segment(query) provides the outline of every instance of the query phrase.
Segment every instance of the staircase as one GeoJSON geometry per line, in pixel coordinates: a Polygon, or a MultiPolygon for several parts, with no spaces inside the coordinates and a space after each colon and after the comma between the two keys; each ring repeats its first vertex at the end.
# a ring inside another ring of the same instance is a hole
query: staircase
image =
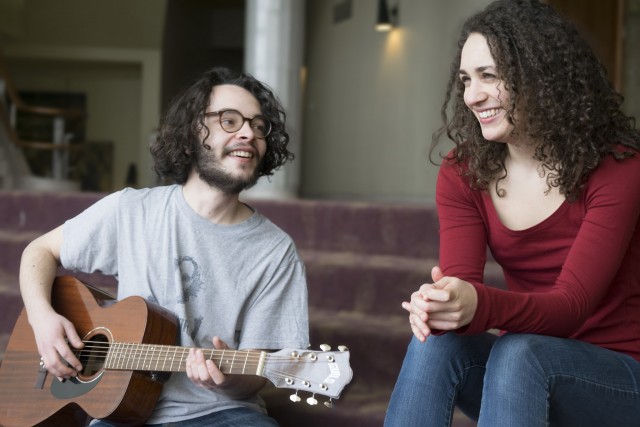
{"type": "MultiPolygon", "coordinates": [[[[271,414],[285,427],[301,426],[377,427],[382,425],[387,404],[411,336],[406,314],[400,305],[421,284],[430,280],[430,268],[437,263],[438,234],[436,212],[430,205],[400,205],[300,200],[294,201],[277,201],[255,200],[248,202],[290,234],[304,259],[308,276],[311,336],[313,350],[325,343],[333,346],[344,345],[349,348],[354,378],[331,409],[323,405],[309,406],[301,392],[302,402],[294,403],[290,400],[291,390],[268,387],[262,392],[271,414]]],[[[0,192],[0,288],[0,358],[22,305],[18,287],[18,269],[21,252],[28,242],[83,210],[104,195],[89,193],[63,193],[0,192]]],[[[113,293],[118,284],[112,279],[95,275],[83,279],[113,293]]],[[[476,425],[457,411],[453,420],[456,427],[470,427],[476,425]]],[[[493,282],[501,282],[496,268],[487,268],[493,282]]]]}
{"type": "Polygon", "coordinates": [[[26,104],[22,99],[5,64],[4,58],[0,51],[0,190],[78,191],[80,187],[78,183],[67,179],[69,149],[82,147],[70,142],[72,134],[65,130],[65,123],[71,119],[75,120],[84,119],[85,113],[81,111],[26,104]],[[44,141],[24,141],[18,133],[17,122],[18,112],[29,115],[51,120],[52,133],[51,140],[44,141]],[[22,149],[41,150],[52,152],[53,163],[52,167],[53,177],[37,176],[33,174],[22,149]]]}

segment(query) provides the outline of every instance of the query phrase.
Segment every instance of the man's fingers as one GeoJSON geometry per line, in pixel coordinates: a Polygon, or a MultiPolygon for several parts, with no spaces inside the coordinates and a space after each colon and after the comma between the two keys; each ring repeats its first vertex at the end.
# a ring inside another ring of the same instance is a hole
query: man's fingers
{"type": "Polygon", "coordinates": [[[77,333],[74,326],[70,323],[66,323],[64,326],[64,330],[66,337],[68,341],[74,348],[79,349],[83,348],[84,345],[81,339],[77,333]]]}
{"type": "Polygon", "coordinates": [[[230,347],[222,340],[217,336],[214,336],[212,340],[214,348],[217,349],[229,349],[230,347]]]}
{"type": "Polygon", "coordinates": [[[202,350],[198,349],[191,349],[188,356],[187,361],[187,367],[190,378],[197,384],[202,387],[206,387],[205,383],[210,377],[208,370],[205,363],[204,356],[202,350]]]}
{"type": "Polygon", "coordinates": [[[50,373],[54,375],[60,379],[68,378],[77,375],[77,370],[72,367],[70,367],[65,358],[61,356],[57,350],[54,351],[42,356],[42,361],[45,367],[50,373]]]}
{"type": "Polygon", "coordinates": [[[205,356],[202,349],[191,349],[186,363],[187,373],[188,377],[197,385],[203,388],[210,389],[217,387],[224,379],[224,375],[218,368],[213,361],[205,356]]]}
{"type": "Polygon", "coordinates": [[[80,362],[75,355],[74,352],[69,349],[69,347],[66,347],[59,350],[58,352],[61,358],[61,362],[76,371],[82,371],[82,366],[80,362]]]}

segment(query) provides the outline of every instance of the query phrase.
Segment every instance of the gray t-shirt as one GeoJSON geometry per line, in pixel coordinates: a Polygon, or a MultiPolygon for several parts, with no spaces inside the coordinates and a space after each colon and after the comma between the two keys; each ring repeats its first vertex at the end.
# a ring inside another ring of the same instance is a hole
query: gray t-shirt
{"type": "MultiPolygon", "coordinates": [[[[257,211],[246,221],[232,225],[217,225],[203,218],[193,211],[184,199],[181,186],[173,185],[140,190],[126,189],[107,196],[76,217],[67,221],[63,227],[64,241],[61,250],[61,265],[70,270],[114,275],[119,279],[118,300],[135,294],[162,306],[175,314],[179,321],[179,346],[212,348],[212,336],[217,335],[231,347],[237,349],[255,349],[308,348],[308,330],[307,292],[304,266],[290,237],[257,211]]],[[[241,406],[248,406],[264,413],[264,404],[258,396],[245,400],[232,400],[223,394],[195,386],[184,373],[174,373],[164,386],[162,394],[148,423],[163,423],[198,417],[220,410],[241,406]]]]}

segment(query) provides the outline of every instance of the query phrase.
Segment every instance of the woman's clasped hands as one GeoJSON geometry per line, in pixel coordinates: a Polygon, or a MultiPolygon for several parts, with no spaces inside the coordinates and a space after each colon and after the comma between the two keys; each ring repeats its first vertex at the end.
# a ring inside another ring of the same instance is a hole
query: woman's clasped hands
{"type": "Polygon", "coordinates": [[[411,294],[411,301],[402,303],[402,307],[409,312],[409,321],[412,331],[416,338],[423,342],[434,330],[447,331],[455,330],[470,324],[476,311],[478,298],[474,286],[467,282],[458,278],[445,276],[440,268],[436,265],[431,272],[433,283],[424,283],[419,290],[411,294]]]}

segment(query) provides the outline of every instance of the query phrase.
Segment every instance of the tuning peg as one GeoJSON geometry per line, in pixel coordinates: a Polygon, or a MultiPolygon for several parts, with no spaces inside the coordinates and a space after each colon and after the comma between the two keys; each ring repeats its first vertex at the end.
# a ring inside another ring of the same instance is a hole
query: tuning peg
{"type": "Polygon", "coordinates": [[[317,405],[318,401],[317,400],[314,396],[315,396],[315,394],[310,397],[306,399],[306,402],[310,405],[312,406],[317,405]]]}
{"type": "Polygon", "coordinates": [[[320,347],[321,350],[326,352],[331,350],[331,346],[330,346],[326,344],[321,344],[320,347]]]}
{"type": "Polygon", "coordinates": [[[327,401],[326,401],[323,403],[326,407],[331,408],[333,407],[333,403],[331,398],[327,401]]]}
{"type": "Polygon", "coordinates": [[[291,395],[290,398],[291,401],[295,403],[300,402],[301,400],[301,399],[298,395],[296,390],[296,393],[291,395]]]}
{"type": "Polygon", "coordinates": [[[339,351],[343,352],[348,351],[348,348],[346,347],[347,346],[342,345],[338,346],[339,351]]]}

